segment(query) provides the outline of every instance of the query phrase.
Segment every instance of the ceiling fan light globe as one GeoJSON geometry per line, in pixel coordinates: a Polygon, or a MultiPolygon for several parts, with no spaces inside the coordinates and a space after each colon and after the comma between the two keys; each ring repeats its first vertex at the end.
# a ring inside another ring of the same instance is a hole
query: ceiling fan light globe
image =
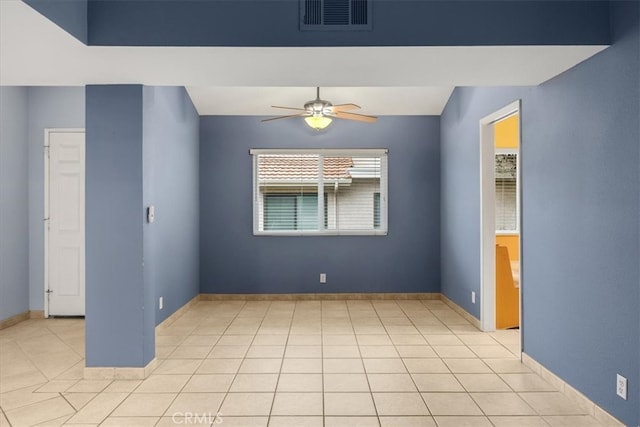
{"type": "Polygon", "coordinates": [[[331,124],[332,118],[320,115],[312,115],[314,116],[305,117],[305,121],[307,125],[316,130],[321,130],[325,128],[331,124]]]}

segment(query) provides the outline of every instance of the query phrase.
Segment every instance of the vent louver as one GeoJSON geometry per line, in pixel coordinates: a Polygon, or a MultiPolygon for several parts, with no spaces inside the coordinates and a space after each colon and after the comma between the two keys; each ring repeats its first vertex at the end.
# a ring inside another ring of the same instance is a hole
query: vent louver
{"type": "Polygon", "coordinates": [[[322,31],[345,30],[371,30],[371,4],[372,0],[300,0],[300,30],[322,31]]]}
{"type": "Polygon", "coordinates": [[[322,25],[322,0],[302,0],[303,2],[302,8],[303,18],[303,25],[322,25]]]}
{"type": "Polygon", "coordinates": [[[325,25],[349,25],[349,0],[324,0],[323,20],[325,25]]]}

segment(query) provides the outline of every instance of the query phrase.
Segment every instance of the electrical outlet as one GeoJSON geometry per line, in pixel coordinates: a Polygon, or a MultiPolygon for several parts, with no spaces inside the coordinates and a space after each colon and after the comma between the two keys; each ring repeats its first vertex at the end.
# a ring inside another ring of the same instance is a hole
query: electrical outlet
{"type": "Polygon", "coordinates": [[[616,388],[616,392],[618,396],[625,400],[627,400],[627,378],[626,378],[619,374],[617,374],[616,388]]]}
{"type": "Polygon", "coordinates": [[[471,301],[474,305],[476,302],[476,295],[475,291],[472,291],[471,294],[471,301]]]}
{"type": "Polygon", "coordinates": [[[326,273],[320,273],[320,283],[326,283],[326,273]]]}
{"type": "Polygon", "coordinates": [[[163,296],[159,297],[159,309],[162,310],[163,308],[163,297],[161,297],[163,296]]]}

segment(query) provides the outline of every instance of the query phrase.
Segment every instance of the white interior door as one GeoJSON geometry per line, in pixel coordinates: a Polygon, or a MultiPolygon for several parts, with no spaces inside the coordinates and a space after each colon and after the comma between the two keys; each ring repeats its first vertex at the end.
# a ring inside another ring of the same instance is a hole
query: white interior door
{"type": "Polygon", "coordinates": [[[85,315],[85,136],[84,131],[54,131],[48,131],[48,217],[46,230],[47,238],[47,279],[48,315],[85,315]]]}

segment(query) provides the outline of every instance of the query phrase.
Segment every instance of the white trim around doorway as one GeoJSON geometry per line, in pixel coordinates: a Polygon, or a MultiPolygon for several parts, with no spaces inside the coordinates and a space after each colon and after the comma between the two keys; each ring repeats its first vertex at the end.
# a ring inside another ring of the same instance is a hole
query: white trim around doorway
{"type": "MultiPolygon", "coordinates": [[[[480,167],[480,228],[481,246],[480,250],[481,278],[481,301],[480,320],[481,330],[487,332],[495,331],[495,239],[495,157],[494,124],[499,121],[515,114],[520,114],[522,101],[518,100],[506,106],[483,118],[479,121],[480,167]]],[[[520,335],[522,344],[522,277],[520,283],[520,335]]],[[[519,212],[518,224],[522,224],[522,208],[519,212]]],[[[521,182],[521,171],[518,167],[518,182],[521,182]]],[[[521,142],[521,126],[518,126],[519,140],[521,142]]],[[[518,146],[518,158],[520,160],[521,144],[518,146]]],[[[521,190],[521,185],[518,185],[518,194],[521,190]]],[[[517,198],[520,203],[521,198],[519,193],[517,198]]],[[[519,262],[522,264],[522,255],[519,262]]],[[[520,241],[520,253],[522,253],[520,241]]]]}

